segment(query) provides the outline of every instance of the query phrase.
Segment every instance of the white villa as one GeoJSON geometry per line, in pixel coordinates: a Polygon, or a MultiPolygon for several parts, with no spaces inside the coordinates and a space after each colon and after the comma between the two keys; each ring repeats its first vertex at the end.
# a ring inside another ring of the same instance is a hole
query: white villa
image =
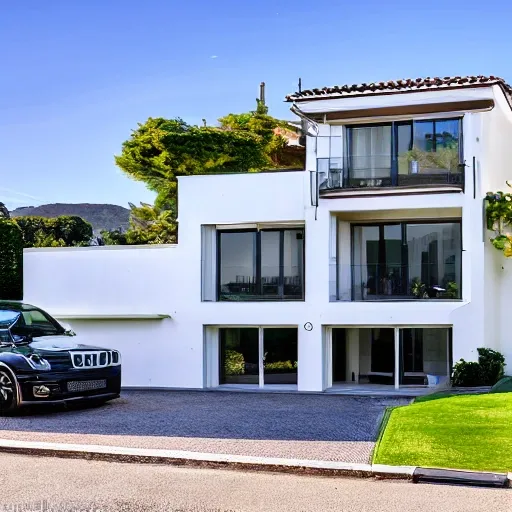
{"type": "Polygon", "coordinates": [[[476,360],[478,347],[485,346],[501,351],[512,366],[512,341],[507,323],[512,266],[488,241],[484,211],[485,192],[503,189],[512,172],[512,89],[500,78],[481,76],[408,80],[304,90],[286,97],[308,126],[306,170],[227,175],[210,175],[179,178],[179,244],[174,246],[122,246],[33,249],[24,250],[25,301],[39,306],[73,327],[81,340],[121,350],[123,358],[123,386],[162,388],[253,388],[319,391],[389,386],[390,390],[445,382],[457,359],[476,360]]]}

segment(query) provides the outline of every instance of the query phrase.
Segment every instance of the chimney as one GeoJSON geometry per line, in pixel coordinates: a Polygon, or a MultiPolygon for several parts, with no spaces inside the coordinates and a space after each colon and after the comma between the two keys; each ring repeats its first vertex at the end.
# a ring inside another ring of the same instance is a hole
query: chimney
{"type": "Polygon", "coordinates": [[[260,85],[260,102],[264,107],[265,105],[265,82],[261,82],[260,85]]]}

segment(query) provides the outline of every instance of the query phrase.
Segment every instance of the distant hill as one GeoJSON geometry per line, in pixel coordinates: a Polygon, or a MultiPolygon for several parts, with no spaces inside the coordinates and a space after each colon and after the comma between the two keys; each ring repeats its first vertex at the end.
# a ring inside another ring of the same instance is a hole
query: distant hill
{"type": "Polygon", "coordinates": [[[34,206],[20,207],[10,212],[11,217],[28,216],[38,216],[50,218],[57,217],[63,215],[71,215],[78,216],[89,222],[93,227],[95,234],[99,234],[100,230],[111,230],[121,228],[124,230],[128,228],[129,222],[130,210],[121,206],[109,204],[87,204],[89,203],[77,204],[57,203],[38,206],[34,206]]]}

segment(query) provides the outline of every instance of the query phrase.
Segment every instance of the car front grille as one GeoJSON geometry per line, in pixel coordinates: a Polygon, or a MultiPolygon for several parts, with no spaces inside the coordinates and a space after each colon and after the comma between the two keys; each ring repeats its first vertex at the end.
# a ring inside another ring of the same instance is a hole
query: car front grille
{"type": "Polygon", "coordinates": [[[41,356],[49,362],[52,370],[57,371],[67,370],[71,367],[72,363],[71,362],[71,358],[69,352],[63,353],[42,353],[41,356]]]}
{"type": "Polygon", "coordinates": [[[68,392],[81,392],[102,389],[107,387],[107,383],[106,379],[102,379],[98,380],[74,381],[67,381],[67,388],[68,392]]]}
{"type": "Polygon", "coordinates": [[[99,351],[71,351],[71,359],[73,367],[78,369],[101,368],[113,365],[119,365],[120,363],[119,353],[116,351],[103,350],[99,351]]]}

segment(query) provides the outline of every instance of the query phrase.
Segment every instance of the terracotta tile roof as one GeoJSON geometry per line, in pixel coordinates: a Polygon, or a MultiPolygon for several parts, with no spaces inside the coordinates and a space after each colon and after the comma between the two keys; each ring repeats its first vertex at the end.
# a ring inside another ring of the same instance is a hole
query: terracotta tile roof
{"type": "Polygon", "coordinates": [[[412,78],[388,81],[336,86],[303,90],[286,96],[286,101],[305,101],[321,99],[330,99],[360,96],[424,91],[432,90],[466,88],[499,85],[502,89],[510,104],[512,96],[512,88],[501,78],[493,76],[480,76],[460,76],[439,78],[439,77],[430,78],[432,77],[411,79],[412,78]]]}

